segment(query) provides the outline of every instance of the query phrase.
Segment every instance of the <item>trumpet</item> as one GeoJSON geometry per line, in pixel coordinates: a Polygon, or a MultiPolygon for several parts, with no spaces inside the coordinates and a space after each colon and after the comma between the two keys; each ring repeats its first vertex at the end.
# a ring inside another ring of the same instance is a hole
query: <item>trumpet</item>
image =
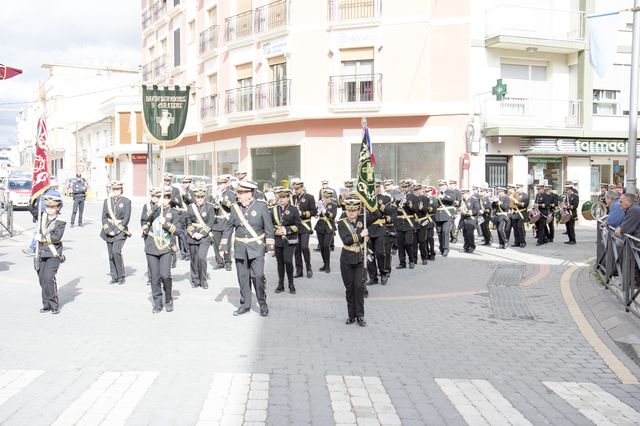
{"type": "Polygon", "coordinates": [[[510,203],[509,207],[512,209],[517,209],[518,205],[520,204],[522,200],[521,196],[519,192],[510,191],[509,195],[510,203]]]}

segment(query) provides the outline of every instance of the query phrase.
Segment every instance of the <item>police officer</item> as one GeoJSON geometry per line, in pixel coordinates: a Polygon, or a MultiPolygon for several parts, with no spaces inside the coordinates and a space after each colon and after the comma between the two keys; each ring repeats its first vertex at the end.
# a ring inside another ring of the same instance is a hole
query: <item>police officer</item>
{"type": "Polygon", "coordinates": [[[191,286],[194,288],[199,286],[204,289],[208,289],[207,268],[207,255],[211,241],[213,237],[212,229],[215,218],[215,212],[213,206],[205,202],[206,192],[206,187],[198,187],[193,192],[195,201],[188,206],[185,218],[187,224],[186,233],[186,240],[189,248],[191,280],[191,286]]]}
{"type": "Polygon", "coordinates": [[[153,303],[152,314],[160,313],[163,308],[168,312],[173,312],[172,285],[171,266],[173,253],[177,251],[176,240],[175,236],[178,230],[178,222],[180,218],[176,209],[171,207],[172,197],[172,186],[165,186],[161,189],[153,190],[153,195],[161,192],[162,196],[155,205],[148,206],[151,210],[151,214],[146,216],[142,230],[146,230],[145,251],[147,263],[151,278],[151,290],[153,303]]]}
{"type": "Polygon", "coordinates": [[[446,180],[442,179],[438,180],[439,190],[435,197],[437,207],[435,215],[436,229],[439,241],[439,249],[440,253],[443,257],[447,257],[449,252],[450,234],[457,210],[455,206],[456,194],[451,190],[449,188],[446,180]]]}
{"type": "Polygon", "coordinates": [[[318,210],[318,220],[314,228],[317,233],[318,240],[323,261],[323,265],[319,270],[330,274],[330,245],[336,229],[335,226],[335,221],[337,214],[337,205],[334,200],[334,192],[330,189],[321,190],[321,205],[318,210]]]}
{"type": "Polygon", "coordinates": [[[551,215],[551,220],[547,224],[547,238],[548,242],[553,242],[555,235],[555,215],[559,202],[559,198],[557,194],[553,190],[552,185],[545,185],[545,192],[547,195],[549,210],[549,215],[551,215]]]}
{"type": "Polygon", "coordinates": [[[498,196],[493,202],[493,207],[496,218],[497,231],[499,242],[498,249],[506,249],[508,242],[505,229],[506,225],[509,220],[509,208],[510,200],[506,193],[506,187],[497,187],[498,196]]]}
{"type": "Polygon", "coordinates": [[[413,250],[413,242],[415,231],[414,214],[412,208],[412,201],[413,195],[410,191],[410,180],[403,180],[401,183],[401,189],[405,196],[404,200],[399,204],[397,209],[396,230],[396,243],[398,250],[399,264],[395,269],[403,269],[407,267],[407,257],[409,264],[409,268],[413,269],[415,265],[415,260],[413,250]]]}
{"type": "Polygon", "coordinates": [[[528,192],[524,190],[524,186],[521,184],[516,184],[515,197],[516,198],[515,207],[512,212],[511,217],[512,228],[514,232],[514,243],[511,247],[526,247],[526,238],[525,223],[528,219],[527,207],[528,207],[530,199],[528,192]]]}
{"type": "Polygon", "coordinates": [[[40,228],[37,233],[38,255],[36,262],[38,277],[42,292],[42,304],[41,313],[51,312],[53,314],[59,314],[60,308],[57,291],[57,286],[56,275],[60,264],[64,261],[62,240],[66,224],[65,222],[58,219],[59,211],[62,204],[62,198],[55,196],[44,196],[44,205],[46,214],[41,217],[40,228]]]}
{"type": "Polygon", "coordinates": [[[235,229],[234,255],[240,291],[240,306],[234,313],[235,317],[249,312],[251,305],[251,282],[254,282],[256,295],[260,308],[260,316],[267,316],[269,312],[266,299],[264,272],[265,249],[270,255],[274,255],[274,227],[266,202],[254,199],[253,193],[258,187],[255,183],[248,181],[239,181],[236,191],[238,200],[232,207],[229,220],[226,225],[221,243],[221,250],[227,254],[230,250],[229,243],[235,229]]]}
{"type": "Polygon", "coordinates": [[[579,204],[579,197],[578,193],[575,189],[572,182],[567,182],[565,186],[566,187],[567,195],[566,208],[571,212],[571,218],[565,224],[567,233],[569,240],[564,243],[572,245],[576,244],[575,231],[575,224],[578,219],[577,212],[579,204]]]}
{"type": "Polygon", "coordinates": [[[86,180],[82,177],[80,173],[77,173],[71,189],[74,203],[70,223],[71,227],[74,227],[75,217],[76,219],[76,214],[79,210],[78,221],[78,226],[82,226],[83,218],[83,214],[87,189],[88,191],[88,186],[86,180]]]}
{"type": "Polygon", "coordinates": [[[412,248],[414,258],[417,263],[418,250],[419,251],[422,263],[422,265],[427,265],[428,258],[429,256],[426,245],[426,229],[430,221],[429,214],[431,210],[431,199],[424,194],[424,187],[420,184],[413,185],[413,196],[409,201],[409,205],[414,213],[416,233],[415,232],[412,248]]]}
{"type": "Polygon", "coordinates": [[[364,318],[364,294],[365,288],[363,280],[363,269],[364,255],[362,245],[368,234],[360,209],[361,202],[356,199],[350,199],[345,201],[345,205],[347,217],[338,221],[338,232],[343,244],[340,259],[340,265],[341,275],[346,291],[346,296],[348,315],[346,322],[347,326],[356,322],[361,326],[366,326],[366,322],[364,318]]]}
{"type": "Polygon", "coordinates": [[[465,253],[472,253],[476,249],[475,238],[475,234],[477,222],[476,223],[477,217],[480,211],[480,204],[478,198],[471,196],[471,195],[468,189],[462,189],[461,192],[463,198],[461,212],[462,232],[464,241],[463,248],[465,253]]]}
{"type": "Polygon", "coordinates": [[[131,201],[122,195],[123,189],[123,183],[119,181],[114,181],[111,185],[111,189],[112,195],[104,200],[102,212],[102,225],[100,237],[107,243],[111,278],[110,284],[119,284],[121,285],[125,283],[125,269],[122,254],[122,249],[127,238],[131,235],[128,229],[128,225],[131,214],[131,201]]]}
{"type": "Polygon", "coordinates": [[[279,293],[284,291],[284,284],[285,272],[287,277],[289,292],[294,295],[296,291],[294,284],[293,257],[295,248],[298,243],[298,233],[302,226],[298,210],[290,204],[291,193],[290,189],[280,187],[277,192],[278,204],[271,208],[271,215],[273,219],[273,224],[275,228],[275,253],[277,262],[278,278],[278,285],[275,292],[279,293]]]}
{"type": "Polygon", "coordinates": [[[307,278],[311,278],[313,274],[311,266],[309,246],[309,240],[310,236],[313,232],[311,225],[311,219],[317,215],[317,208],[314,196],[306,192],[303,181],[299,179],[295,179],[292,184],[294,193],[292,200],[292,204],[297,207],[300,213],[300,217],[303,225],[299,234],[299,242],[296,246],[295,253],[295,261],[296,273],[293,277],[298,278],[303,276],[303,255],[307,271],[307,278]]]}
{"type": "MultiPolygon", "coordinates": [[[[145,243],[151,229],[151,225],[153,220],[153,216],[155,211],[155,207],[158,206],[159,201],[162,194],[162,189],[157,187],[152,187],[149,192],[150,196],[150,201],[143,206],[140,219],[142,231],[142,236],[145,243]]],[[[151,285],[152,281],[152,276],[151,271],[148,264],[146,275],[147,279],[147,285],[151,285]]]]}
{"type": "Polygon", "coordinates": [[[236,201],[236,197],[235,192],[231,185],[231,176],[227,174],[218,177],[217,181],[218,186],[212,201],[216,212],[215,221],[212,230],[214,243],[214,247],[216,251],[216,259],[217,265],[216,269],[223,267],[228,271],[232,271],[231,258],[229,252],[225,253],[225,257],[221,257],[220,245],[223,233],[229,219],[232,206],[236,201]]]}

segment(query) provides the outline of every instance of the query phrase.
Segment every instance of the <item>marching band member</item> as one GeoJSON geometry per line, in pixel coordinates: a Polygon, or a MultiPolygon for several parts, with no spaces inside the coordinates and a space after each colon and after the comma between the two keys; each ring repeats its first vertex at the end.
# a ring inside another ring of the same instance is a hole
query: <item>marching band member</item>
{"type": "Polygon", "coordinates": [[[489,189],[486,183],[479,189],[479,195],[478,199],[480,204],[480,214],[478,218],[482,235],[484,242],[481,244],[484,246],[490,246],[492,237],[490,232],[489,225],[491,221],[492,209],[491,197],[489,195],[489,189]]]}
{"type": "Polygon", "coordinates": [[[379,210],[383,215],[386,232],[384,239],[384,254],[383,271],[384,273],[381,277],[381,285],[387,285],[392,269],[391,265],[392,259],[392,251],[396,241],[396,230],[395,225],[397,218],[397,206],[391,193],[382,193],[378,195],[379,210]],[[383,204],[379,204],[381,200],[383,204]]]}
{"type": "Polygon", "coordinates": [[[298,210],[290,204],[291,189],[281,187],[277,190],[278,204],[270,209],[275,229],[275,253],[277,262],[278,278],[278,285],[275,292],[279,293],[284,291],[284,285],[285,271],[287,276],[289,291],[291,294],[295,294],[293,262],[293,257],[296,245],[299,240],[298,233],[302,226],[298,210]]]}
{"type": "Polygon", "coordinates": [[[313,232],[311,225],[311,219],[317,215],[317,209],[315,200],[313,195],[307,193],[302,180],[296,179],[292,184],[294,193],[292,200],[292,204],[297,207],[300,213],[300,217],[303,225],[299,234],[299,242],[296,246],[295,253],[295,261],[296,273],[293,278],[298,278],[303,276],[303,256],[307,272],[307,278],[311,278],[313,274],[311,266],[309,246],[309,240],[310,236],[313,232]]]}
{"type": "MultiPolygon", "coordinates": [[[[153,215],[155,210],[155,206],[157,206],[160,198],[162,194],[162,190],[156,187],[152,187],[149,192],[150,194],[150,201],[144,205],[142,210],[141,217],[140,221],[142,230],[142,237],[144,241],[147,238],[150,230],[151,219],[153,215]]],[[[151,285],[152,280],[151,271],[148,265],[146,274],[147,278],[147,285],[151,285]]]]}
{"type": "Polygon", "coordinates": [[[57,196],[44,196],[45,215],[41,216],[40,227],[37,235],[38,251],[38,256],[35,263],[39,281],[41,288],[42,306],[40,313],[50,312],[57,315],[60,311],[60,307],[58,297],[56,275],[60,264],[64,262],[62,238],[65,230],[66,222],[62,221],[58,219],[59,212],[62,204],[62,199],[57,196]]]}
{"type": "Polygon", "coordinates": [[[385,286],[388,281],[388,274],[385,268],[385,245],[387,233],[386,220],[382,211],[385,201],[390,201],[390,198],[384,196],[381,192],[381,182],[377,179],[375,183],[376,198],[378,205],[378,210],[374,212],[367,212],[367,227],[369,238],[367,249],[370,255],[367,265],[367,271],[369,278],[368,285],[373,285],[378,284],[378,274],[380,275],[380,279],[385,286]]]}
{"type": "Polygon", "coordinates": [[[424,186],[426,194],[425,195],[429,201],[426,218],[421,225],[425,228],[425,236],[426,248],[429,260],[435,260],[436,253],[435,248],[435,241],[434,237],[435,233],[435,225],[434,216],[437,209],[437,201],[435,196],[431,195],[434,189],[431,185],[424,186]]]}
{"type": "Polygon", "coordinates": [[[506,193],[506,187],[497,187],[498,196],[494,198],[493,203],[494,212],[496,216],[496,223],[499,242],[499,249],[506,249],[508,242],[505,229],[508,221],[509,221],[509,208],[510,200],[506,193]]]}
{"type": "Polygon", "coordinates": [[[471,196],[468,189],[462,189],[461,192],[463,198],[461,210],[461,218],[464,243],[463,248],[466,253],[473,253],[476,247],[475,243],[476,219],[480,211],[480,203],[478,198],[471,196]]]}
{"type": "Polygon", "coordinates": [[[545,191],[548,197],[549,214],[552,216],[552,220],[548,222],[547,231],[547,238],[549,242],[553,242],[555,235],[555,215],[559,202],[559,198],[557,194],[552,190],[552,185],[545,185],[545,191]]]}
{"type": "Polygon", "coordinates": [[[218,187],[214,193],[213,205],[216,212],[215,220],[212,229],[214,248],[216,251],[216,265],[215,270],[224,267],[226,271],[231,271],[232,267],[231,258],[228,252],[225,257],[221,257],[220,252],[220,246],[223,233],[229,219],[232,206],[236,201],[236,196],[234,190],[231,185],[231,176],[227,174],[218,177],[217,180],[218,187]]]}
{"type": "Polygon", "coordinates": [[[186,211],[185,218],[187,226],[186,231],[186,240],[189,248],[191,280],[191,286],[194,288],[199,286],[204,289],[208,289],[207,268],[207,255],[213,235],[212,229],[215,219],[215,211],[211,204],[205,203],[206,191],[206,187],[197,187],[194,192],[194,202],[190,204],[186,211]]]}
{"type": "Polygon", "coordinates": [[[119,284],[121,285],[125,283],[125,269],[122,254],[122,249],[127,238],[131,235],[127,228],[131,214],[131,201],[122,195],[123,189],[123,184],[119,181],[114,181],[111,185],[111,189],[112,195],[104,200],[102,212],[102,226],[100,236],[107,244],[111,277],[110,284],[119,284]]]}
{"type": "Polygon", "coordinates": [[[575,223],[578,219],[577,212],[579,204],[579,196],[577,192],[574,188],[573,183],[569,182],[565,185],[567,194],[566,208],[571,212],[571,218],[565,224],[567,233],[569,240],[564,243],[566,244],[576,244],[575,233],[575,223]]]}
{"type": "Polygon", "coordinates": [[[179,212],[181,226],[177,234],[180,248],[181,260],[190,260],[189,244],[187,238],[187,234],[186,229],[189,224],[188,215],[189,217],[188,208],[194,201],[194,194],[190,187],[193,178],[186,176],[182,180],[182,187],[179,191],[179,196],[173,198],[174,206],[179,212]]]}
{"type": "Polygon", "coordinates": [[[534,200],[534,204],[538,209],[540,213],[540,219],[536,223],[537,247],[547,242],[547,230],[546,221],[549,214],[549,196],[544,192],[545,186],[543,185],[537,185],[536,187],[538,191],[534,200]]]}
{"type": "Polygon", "coordinates": [[[323,266],[319,270],[330,274],[330,245],[336,229],[334,221],[335,221],[337,213],[337,205],[334,201],[334,191],[328,188],[321,191],[321,206],[318,210],[318,220],[314,229],[317,233],[318,241],[323,262],[323,266]]]}
{"type": "Polygon", "coordinates": [[[454,201],[453,205],[455,208],[453,212],[452,222],[450,232],[450,243],[457,243],[457,237],[459,232],[459,228],[456,224],[456,220],[462,203],[462,196],[461,192],[457,187],[457,180],[449,180],[448,188],[452,192],[454,201]]]}
{"type": "Polygon", "coordinates": [[[415,215],[416,225],[416,233],[415,233],[412,247],[413,257],[417,263],[418,252],[419,250],[422,263],[422,265],[427,265],[428,258],[429,256],[426,245],[426,229],[430,221],[429,212],[431,208],[430,204],[431,204],[430,198],[424,195],[423,185],[417,184],[413,187],[413,196],[410,202],[410,206],[415,215]]]}
{"type": "Polygon", "coordinates": [[[413,213],[410,203],[410,198],[414,195],[409,193],[410,182],[407,180],[402,180],[401,187],[404,198],[398,205],[397,209],[396,228],[396,243],[398,250],[399,264],[395,269],[403,269],[407,267],[407,257],[409,262],[409,268],[413,269],[415,265],[415,260],[412,248],[415,231],[415,227],[413,213]]]}
{"type": "Polygon", "coordinates": [[[443,257],[447,257],[449,252],[450,234],[453,223],[455,219],[456,210],[455,203],[455,193],[449,189],[446,180],[442,179],[438,181],[439,187],[439,191],[436,196],[436,201],[437,205],[435,215],[436,229],[439,241],[439,249],[440,253],[443,257]]]}
{"type": "Polygon", "coordinates": [[[514,207],[511,216],[512,227],[514,234],[514,243],[511,247],[520,247],[524,248],[526,245],[526,240],[525,223],[528,219],[528,215],[527,210],[530,198],[528,192],[524,190],[524,186],[521,184],[516,184],[516,188],[513,197],[514,207]]]}

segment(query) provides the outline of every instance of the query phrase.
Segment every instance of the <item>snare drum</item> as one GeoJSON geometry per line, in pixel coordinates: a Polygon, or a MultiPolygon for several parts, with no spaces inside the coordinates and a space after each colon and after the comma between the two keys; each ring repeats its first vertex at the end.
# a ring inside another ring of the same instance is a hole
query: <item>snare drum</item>
{"type": "Polygon", "coordinates": [[[571,220],[572,219],[572,215],[570,211],[565,207],[563,207],[560,211],[561,218],[560,219],[559,223],[561,224],[565,224],[571,220]]]}
{"type": "Polygon", "coordinates": [[[536,208],[531,208],[533,209],[529,210],[529,218],[531,223],[535,223],[539,220],[541,216],[539,210],[536,208]]]}

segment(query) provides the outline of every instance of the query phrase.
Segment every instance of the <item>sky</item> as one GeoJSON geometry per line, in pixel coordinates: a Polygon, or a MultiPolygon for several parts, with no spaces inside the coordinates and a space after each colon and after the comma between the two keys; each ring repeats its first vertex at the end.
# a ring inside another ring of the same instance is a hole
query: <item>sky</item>
{"type": "Polygon", "coordinates": [[[19,110],[35,99],[39,85],[47,79],[48,73],[41,65],[47,63],[88,64],[135,67],[141,64],[141,0],[110,0],[106,2],[95,0],[2,0],[0,8],[0,63],[23,70],[22,74],[7,80],[0,80],[0,147],[15,144],[15,120],[19,110]]]}

